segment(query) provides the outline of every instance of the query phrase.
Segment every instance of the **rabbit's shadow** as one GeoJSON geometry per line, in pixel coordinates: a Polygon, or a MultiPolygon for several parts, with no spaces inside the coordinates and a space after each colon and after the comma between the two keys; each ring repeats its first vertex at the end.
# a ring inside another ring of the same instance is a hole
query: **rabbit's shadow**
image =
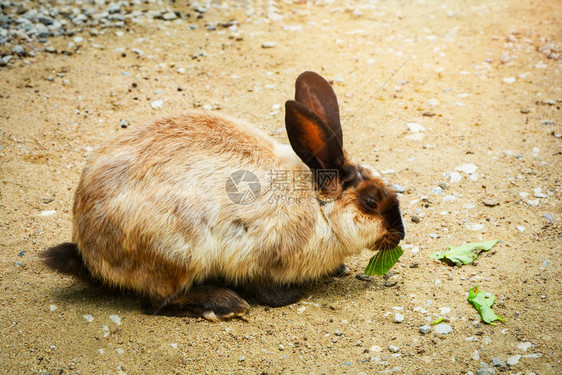
{"type": "MultiPolygon", "coordinates": [[[[64,303],[75,308],[79,308],[85,311],[91,311],[101,307],[108,307],[113,310],[124,312],[137,312],[147,314],[142,298],[132,291],[122,290],[101,285],[91,285],[78,282],[72,285],[64,287],[56,287],[51,290],[50,294],[54,301],[60,304],[64,303]]],[[[310,297],[322,298],[327,297],[331,300],[335,297],[348,295],[350,293],[356,296],[363,294],[369,289],[371,283],[361,282],[351,275],[345,276],[330,276],[320,280],[303,285],[302,288],[305,293],[303,300],[310,297]]],[[[244,295],[242,296],[254,307],[264,306],[251,297],[244,295]]]]}
{"type": "Polygon", "coordinates": [[[79,283],[68,287],[57,287],[52,289],[50,293],[52,298],[59,303],[64,303],[73,307],[82,307],[85,309],[95,309],[104,306],[108,306],[112,309],[122,311],[141,311],[140,298],[132,292],[128,291],[124,291],[112,288],[100,286],[95,286],[79,283]]]}

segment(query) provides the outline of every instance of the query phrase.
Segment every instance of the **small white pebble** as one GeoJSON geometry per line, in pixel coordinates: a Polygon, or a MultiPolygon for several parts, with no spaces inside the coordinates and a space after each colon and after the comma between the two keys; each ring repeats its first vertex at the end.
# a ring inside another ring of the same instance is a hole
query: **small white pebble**
{"type": "Polygon", "coordinates": [[[266,48],[265,49],[269,48],[273,48],[277,46],[277,43],[275,42],[266,42],[262,44],[262,48],[266,48]]]}
{"type": "Polygon", "coordinates": [[[417,123],[410,122],[412,123],[407,123],[406,126],[407,126],[409,131],[413,133],[425,132],[426,130],[423,126],[417,123]]]}
{"type": "Polygon", "coordinates": [[[119,354],[123,354],[124,352],[124,350],[120,348],[118,348],[114,350],[119,354]]]}
{"type": "Polygon", "coordinates": [[[516,79],[515,77],[507,77],[502,79],[503,82],[509,84],[514,83],[516,79]]]}
{"type": "Polygon", "coordinates": [[[83,315],[83,317],[87,322],[91,322],[95,319],[94,318],[92,315],[88,314],[87,315],[83,315]]]}
{"type": "Polygon", "coordinates": [[[440,313],[443,314],[448,314],[451,310],[451,308],[447,307],[443,307],[439,308],[440,313]]]}
{"type": "Polygon", "coordinates": [[[532,347],[533,345],[532,343],[528,342],[522,342],[517,345],[517,347],[519,350],[526,351],[532,347]]]}
{"type": "Polygon", "coordinates": [[[399,313],[395,313],[393,321],[395,323],[402,323],[404,320],[404,315],[403,315],[399,313]]]}
{"type": "Polygon", "coordinates": [[[526,228],[522,226],[517,226],[517,228],[520,232],[524,232],[526,228]]]}
{"type": "Polygon", "coordinates": [[[50,311],[54,311],[57,310],[57,306],[56,305],[52,305],[51,303],[50,307],[49,305],[50,311]]]}
{"type": "Polygon", "coordinates": [[[475,350],[472,355],[472,359],[475,361],[478,361],[480,358],[479,351],[477,350],[475,350]]]}
{"type": "Polygon", "coordinates": [[[446,195],[443,199],[442,201],[443,203],[452,202],[456,200],[456,197],[453,195],[446,195]]]}
{"type": "Polygon", "coordinates": [[[109,317],[115,324],[120,325],[121,325],[121,317],[117,315],[110,315],[109,317]]]}
{"type": "Polygon", "coordinates": [[[104,337],[107,337],[110,333],[109,329],[107,325],[103,325],[102,329],[104,337]]]}
{"type": "Polygon", "coordinates": [[[462,177],[459,172],[446,172],[442,175],[447,178],[448,178],[450,183],[457,183],[461,181],[462,179],[462,177]]]}
{"type": "Polygon", "coordinates": [[[548,195],[542,193],[542,189],[540,188],[535,188],[534,190],[533,188],[534,196],[534,197],[541,198],[548,198],[548,195]]]}
{"type": "Polygon", "coordinates": [[[475,173],[478,167],[476,165],[469,163],[458,166],[458,167],[455,168],[456,171],[463,172],[469,174],[475,173]]]}
{"type": "Polygon", "coordinates": [[[474,231],[479,231],[484,229],[484,225],[482,224],[467,224],[466,226],[469,230],[474,231]]]}
{"type": "Polygon", "coordinates": [[[163,100],[157,100],[151,103],[151,107],[154,109],[161,109],[163,105],[163,100]]]}

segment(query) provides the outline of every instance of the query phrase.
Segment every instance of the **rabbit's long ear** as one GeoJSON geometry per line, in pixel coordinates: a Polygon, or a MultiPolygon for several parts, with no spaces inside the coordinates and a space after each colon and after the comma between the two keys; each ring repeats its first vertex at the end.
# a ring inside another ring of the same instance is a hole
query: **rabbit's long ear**
{"type": "Polygon", "coordinates": [[[340,147],[343,146],[342,131],[340,121],[339,107],[336,95],[331,85],[321,76],[314,72],[306,71],[299,75],[296,81],[295,88],[295,100],[307,108],[320,118],[328,128],[331,133],[330,136],[335,137],[339,143],[340,147]]]}
{"type": "Polygon", "coordinates": [[[332,131],[317,114],[297,101],[287,101],[285,105],[286,109],[286,115],[285,119],[288,136],[291,146],[296,153],[307,166],[313,170],[328,169],[333,169],[340,170],[345,163],[345,159],[342,147],[337,137],[334,137],[332,131]]]}

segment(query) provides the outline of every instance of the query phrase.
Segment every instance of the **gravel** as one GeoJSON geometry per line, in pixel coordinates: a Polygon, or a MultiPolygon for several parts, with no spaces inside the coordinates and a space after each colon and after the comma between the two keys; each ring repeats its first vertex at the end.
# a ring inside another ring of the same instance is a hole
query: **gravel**
{"type": "MultiPolygon", "coordinates": [[[[0,46],[8,45],[12,55],[4,55],[0,57],[0,66],[7,66],[13,62],[15,57],[23,58],[31,51],[37,50],[49,53],[58,53],[53,49],[39,49],[32,43],[38,41],[49,45],[49,38],[61,36],[70,36],[89,30],[91,36],[103,34],[113,29],[128,28],[132,27],[137,23],[142,24],[153,20],[170,21],[177,21],[188,18],[191,14],[184,14],[167,9],[167,3],[160,0],[152,0],[148,2],[157,9],[147,9],[134,2],[112,1],[108,4],[104,1],[71,2],[77,5],[72,8],[57,0],[47,0],[43,2],[24,1],[1,1],[2,14],[0,20],[0,46]]],[[[208,9],[200,7],[194,7],[193,11],[199,20],[208,9]]]]}

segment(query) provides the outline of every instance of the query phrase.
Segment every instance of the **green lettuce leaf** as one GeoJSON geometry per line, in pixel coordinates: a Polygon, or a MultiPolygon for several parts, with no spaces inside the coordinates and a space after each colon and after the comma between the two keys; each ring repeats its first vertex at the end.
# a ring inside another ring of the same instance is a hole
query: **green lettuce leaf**
{"type": "Polygon", "coordinates": [[[451,246],[445,251],[438,251],[433,253],[428,257],[439,260],[445,259],[460,267],[461,266],[473,262],[479,255],[481,251],[488,251],[500,241],[498,240],[493,240],[491,241],[470,243],[455,247],[451,246]]]}
{"type": "Polygon", "coordinates": [[[399,245],[393,249],[389,250],[381,250],[374,256],[370,260],[365,270],[365,274],[369,276],[374,274],[379,275],[383,275],[387,273],[404,253],[403,249],[399,245]]]}
{"type": "Polygon", "coordinates": [[[483,321],[491,325],[495,325],[494,321],[498,320],[503,322],[504,320],[502,317],[494,313],[495,312],[491,308],[495,301],[495,296],[492,294],[479,291],[479,286],[475,286],[475,287],[469,290],[468,301],[472,303],[481,316],[483,321]]]}

